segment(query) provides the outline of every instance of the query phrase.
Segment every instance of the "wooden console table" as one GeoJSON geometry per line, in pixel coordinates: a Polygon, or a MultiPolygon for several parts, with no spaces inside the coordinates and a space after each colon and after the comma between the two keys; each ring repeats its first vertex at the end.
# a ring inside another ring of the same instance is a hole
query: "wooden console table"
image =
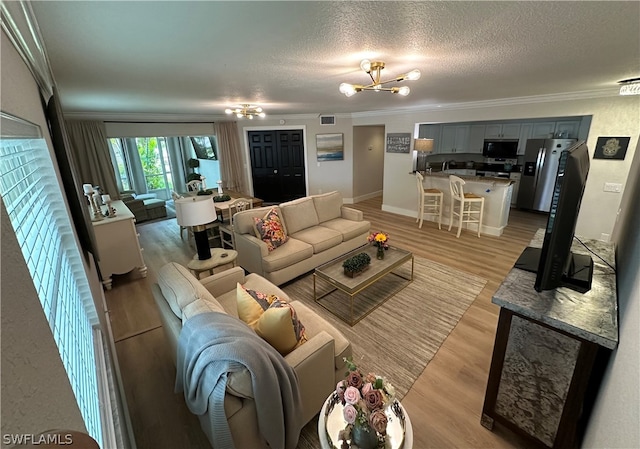
{"type": "Polygon", "coordinates": [[[116,215],[112,218],[107,217],[101,220],[92,222],[96,240],[99,260],[98,264],[103,285],[109,291],[112,286],[112,274],[125,274],[137,268],[142,277],[146,277],[147,270],[139,243],[137,230],[135,226],[135,217],[123,202],[119,200],[111,202],[116,211],[116,215]]]}
{"type": "MultiPolygon", "coordinates": [[[[481,424],[491,430],[496,421],[538,443],[541,447],[558,448],[579,447],[610,353],[618,344],[618,328],[616,282],[615,271],[574,240],[572,252],[591,255],[594,262],[592,289],[584,294],[564,288],[540,292],[534,290],[535,274],[514,268],[510,271],[491,301],[501,307],[482,416],[481,424]]],[[[589,240],[584,243],[615,268],[614,245],[595,240],[589,240]]],[[[541,247],[544,230],[539,230],[529,246],[541,247]]]]}

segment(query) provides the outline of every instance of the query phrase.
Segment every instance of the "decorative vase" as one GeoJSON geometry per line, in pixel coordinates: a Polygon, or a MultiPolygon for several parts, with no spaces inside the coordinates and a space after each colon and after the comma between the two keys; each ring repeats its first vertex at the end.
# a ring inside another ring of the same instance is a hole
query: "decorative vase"
{"type": "Polygon", "coordinates": [[[356,445],[361,449],[374,449],[378,447],[378,438],[376,432],[369,425],[355,424],[352,430],[352,443],[356,445]]]}
{"type": "Polygon", "coordinates": [[[385,254],[384,253],[384,248],[380,246],[380,247],[377,248],[377,253],[376,255],[378,260],[380,260],[384,259],[385,254]]]}

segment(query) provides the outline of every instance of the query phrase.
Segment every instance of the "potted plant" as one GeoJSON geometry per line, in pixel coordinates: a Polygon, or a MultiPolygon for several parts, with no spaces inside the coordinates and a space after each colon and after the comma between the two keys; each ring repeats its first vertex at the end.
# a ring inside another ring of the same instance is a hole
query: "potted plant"
{"type": "Polygon", "coordinates": [[[359,274],[363,271],[369,266],[371,259],[369,255],[365,253],[359,253],[345,260],[342,265],[344,270],[344,274],[349,277],[354,277],[359,274]]]}

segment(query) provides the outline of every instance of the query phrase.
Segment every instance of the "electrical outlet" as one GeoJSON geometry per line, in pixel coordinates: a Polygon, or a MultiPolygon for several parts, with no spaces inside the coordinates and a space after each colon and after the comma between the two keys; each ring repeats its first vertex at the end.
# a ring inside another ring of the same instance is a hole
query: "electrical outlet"
{"type": "Polygon", "coordinates": [[[604,189],[602,189],[606,192],[611,192],[620,193],[622,189],[622,184],[618,183],[612,183],[606,182],[604,185],[604,189]]]}

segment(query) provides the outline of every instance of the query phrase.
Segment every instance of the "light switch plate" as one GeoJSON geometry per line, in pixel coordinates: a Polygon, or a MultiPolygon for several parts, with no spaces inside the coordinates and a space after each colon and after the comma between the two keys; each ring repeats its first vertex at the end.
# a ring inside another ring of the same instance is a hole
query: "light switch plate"
{"type": "Polygon", "coordinates": [[[604,184],[604,191],[607,192],[611,192],[620,193],[622,189],[622,184],[618,183],[610,183],[608,182],[604,184]]]}

